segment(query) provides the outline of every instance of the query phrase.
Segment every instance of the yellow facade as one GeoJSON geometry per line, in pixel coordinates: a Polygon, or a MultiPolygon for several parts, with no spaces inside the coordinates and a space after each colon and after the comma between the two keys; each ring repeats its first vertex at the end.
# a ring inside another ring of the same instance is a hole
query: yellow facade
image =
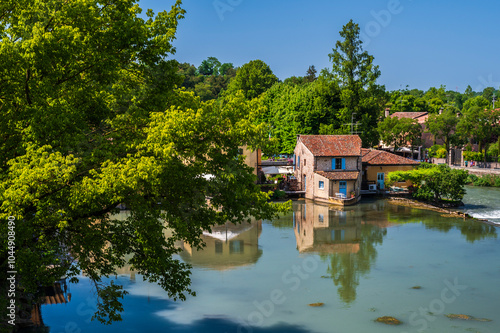
{"type": "MultiPolygon", "coordinates": [[[[385,174],[384,179],[386,179],[389,172],[398,171],[406,171],[414,169],[415,165],[390,165],[372,166],[368,165],[366,168],[366,180],[369,182],[377,182],[377,174],[382,172],[385,174]]],[[[405,182],[395,183],[394,185],[399,187],[404,186],[409,186],[412,184],[410,180],[405,182]]]]}

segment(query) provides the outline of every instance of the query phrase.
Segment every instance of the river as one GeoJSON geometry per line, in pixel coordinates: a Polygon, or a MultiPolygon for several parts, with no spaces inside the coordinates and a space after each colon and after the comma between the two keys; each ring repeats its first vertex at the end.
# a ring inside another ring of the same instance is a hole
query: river
{"type": "MultiPolygon", "coordinates": [[[[129,294],[124,299],[123,321],[107,326],[89,320],[96,305],[89,281],[83,277],[78,285],[69,285],[66,293],[71,295],[71,301],[65,304],[42,305],[43,321],[52,333],[73,332],[258,332],[500,332],[500,287],[500,242],[497,227],[474,221],[444,216],[435,212],[393,205],[384,200],[364,199],[357,205],[342,210],[301,200],[293,202],[293,211],[273,221],[259,221],[237,226],[229,225],[221,226],[203,236],[208,247],[203,251],[195,251],[186,244],[179,244],[183,249],[179,259],[192,264],[192,288],[198,295],[183,302],[174,302],[155,284],[144,282],[140,276],[125,268],[113,280],[124,285],[129,294]],[[392,316],[403,322],[400,326],[389,326],[374,321],[380,316],[392,316]],[[449,319],[446,314],[462,314],[492,321],[449,319]],[[308,304],[324,303],[315,307],[308,304]]],[[[468,188],[465,210],[473,215],[490,219],[494,222],[500,221],[498,189],[468,188]]]]}

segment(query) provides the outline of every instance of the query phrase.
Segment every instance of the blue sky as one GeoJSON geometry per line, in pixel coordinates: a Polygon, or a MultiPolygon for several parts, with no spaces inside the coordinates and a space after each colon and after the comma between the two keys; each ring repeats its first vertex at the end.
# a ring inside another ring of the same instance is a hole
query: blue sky
{"type": "MultiPolygon", "coordinates": [[[[468,85],[478,92],[488,86],[500,88],[500,1],[442,0],[360,0],[356,1],[316,0],[303,1],[293,0],[184,0],[183,8],[187,10],[186,17],[179,23],[176,43],[177,52],[174,58],[181,62],[188,62],[197,66],[210,55],[216,57],[222,62],[231,62],[237,67],[255,59],[262,59],[282,81],[291,76],[303,76],[310,65],[315,65],[318,70],[331,66],[328,56],[339,37],[339,31],[351,18],[360,26],[365,50],[375,57],[375,63],[380,66],[381,74],[378,83],[385,85],[389,91],[407,87],[425,90],[445,84],[447,89],[463,92],[468,85]]],[[[151,8],[156,12],[169,9],[175,0],[140,0],[142,9],[151,8]]]]}

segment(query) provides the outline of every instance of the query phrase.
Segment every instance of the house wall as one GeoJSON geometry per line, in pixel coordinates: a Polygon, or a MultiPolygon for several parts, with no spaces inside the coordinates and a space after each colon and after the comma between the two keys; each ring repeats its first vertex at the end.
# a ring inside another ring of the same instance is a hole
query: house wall
{"type": "Polygon", "coordinates": [[[327,178],[322,176],[318,174],[314,174],[314,197],[310,199],[314,199],[319,198],[324,200],[328,200],[330,192],[330,186],[331,186],[330,182],[327,178]],[[324,189],[320,189],[319,186],[319,182],[321,181],[325,182],[324,183],[324,189]]]}
{"type": "Polygon", "coordinates": [[[259,167],[260,164],[261,166],[261,150],[259,149],[254,150],[250,150],[248,146],[244,146],[240,148],[243,150],[242,154],[244,155],[245,159],[245,164],[253,168],[253,174],[257,176],[259,167]]]}
{"type": "MultiPolygon", "coordinates": [[[[305,198],[310,199],[328,200],[329,196],[334,195],[339,192],[339,181],[331,181],[324,177],[314,173],[314,171],[331,171],[331,165],[332,157],[317,157],[315,158],[302,142],[299,141],[296,146],[294,152],[296,165],[294,175],[301,184],[301,188],[303,189],[304,176],[306,176],[306,181],[305,198]],[[326,187],[322,190],[319,189],[319,182],[320,180],[324,181],[326,187]],[[298,163],[300,156],[300,166],[298,163]]],[[[355,156],[353,157],[345,157],[346,170],[361,170],[361,157],[355,156]]],[[[357,181],[347,180],[347,192],[348,196],[351,191],[356,191],[356,195],[359,195],[359,189],[361,185],[361,171],[357,181]]]]}
{"type": "Polygon", "coordinates": [[[299,141],[296,146],[294,151],[295,157],[295,161],[296,165],[294,174],[295,176],[301,184],[301,188],[304,189],[304,176],[306,176],[306,189],[305,198],[313,198],[314,196],[314,161],[314,157],[311,152],[307,149],[303,143],[299,141]],[[299,162],[299,156],[300,158],[300,165],[299,162]]]}
{"type": "MultiPolygon", "coordinates": [[[[331,171],[332,169],[332,157],[317,157],[316,160],[316,166],[317,166],[316,170],[321,171],[331,171]]],[[[356,156],[354,157],[344,157],[345,159],[345,164],[346,170],[358,170],[358,163],[361,163],[361,161],[357,162],[360,158],[356,156]]],[[[343,157],[338,157],[341,158],[343,157]]]]}
{"type": "MultiPolygon", "coordinates": [[[[385,176],[384,180],[386,178],[388,173],[390,172],[397,171],[405,171],[414,169],[414,166],[408,165],[395,165],[393,166],[368,166],[366,167],[366,171],[367,181],[372,181],[377,182],[377,173],[384,172],[385,176]]],[[[410,180],[402,183],[397,183],[394,185],[399,186],[409,186],[412,184],[410,180]]]]}

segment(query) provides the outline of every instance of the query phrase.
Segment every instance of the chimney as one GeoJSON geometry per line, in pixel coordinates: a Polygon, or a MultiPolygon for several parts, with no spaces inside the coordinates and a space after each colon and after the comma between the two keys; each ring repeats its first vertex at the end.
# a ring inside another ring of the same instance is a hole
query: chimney
{"type": "Polygon", "coordinates": [[[386,108],[385,111],[385,118],[389,117],[390,112],[390,108],[386,108]]]}

